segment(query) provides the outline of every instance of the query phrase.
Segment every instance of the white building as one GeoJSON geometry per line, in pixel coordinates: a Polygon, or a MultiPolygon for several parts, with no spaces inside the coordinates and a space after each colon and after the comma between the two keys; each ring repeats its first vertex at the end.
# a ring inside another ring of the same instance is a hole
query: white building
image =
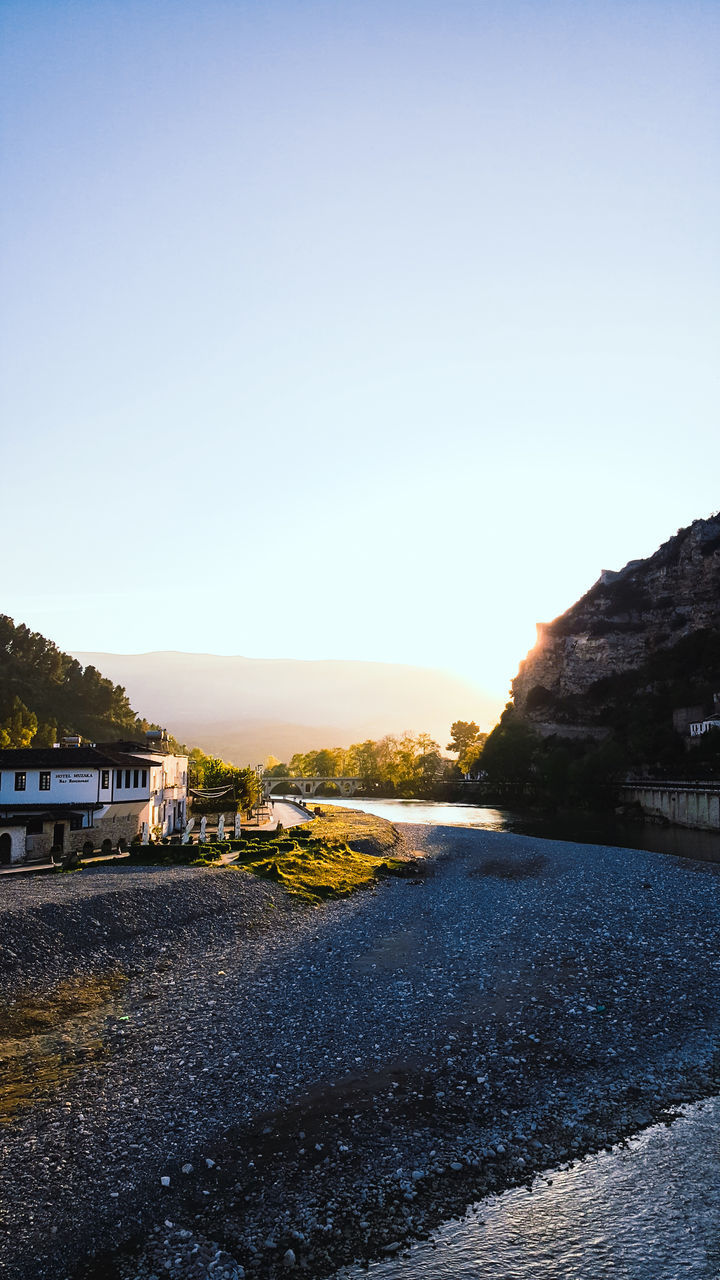
{"type": "Polygon", "coordinates": [[[187,757],[169,753],[160,746],[124,742],[109,744],[81,745],[72,746],[0,750],[0,864],[46,856],[53,847],[64,852],[81,848],[88,839],[98,847],[109,837],[114,847],[121,839],[128,843],[147,825],[149,831],[164,835],[183,830],[187,819],[187,757]]]}
{"type": "Polygon", "coordinates": [[[720,730],[720,716],[713,716],[700,721],[690,723],[689,728],[691,737],[699,737],[714,729],[720,730]]]}

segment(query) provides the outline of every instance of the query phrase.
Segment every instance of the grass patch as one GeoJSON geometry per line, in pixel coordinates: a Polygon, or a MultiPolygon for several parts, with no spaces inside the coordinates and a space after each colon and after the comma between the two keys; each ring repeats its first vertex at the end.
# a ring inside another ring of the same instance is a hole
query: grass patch
{"type": "Polygon", "coordinates": [[[391,856],[400,845],[400,836],[396,828],[384,819],[358,811],[332,806],[316,806],[312,820],[274,835],[270,831],[245,832],[242,839],[202,845],[132,845],[129,864],[188,865],[203,867],[216,865],[223,854],[237,851],[239,864],[252,873],[279,884],[289,892],[313,903],[346,896],[357,889],[369,886],[384,875],[415,875],[416,859],[391,856]]]}
{"type": "Polygon", "coordinates": [[[208,842],[201,844],[174,844],[150,843],[146,845],[132,845],[128,860],[128,865],[165,865],[170,866],[193,865],[208,865],[218,861],[222,855],[239,850],[243,841],[232,839],[220,842],[208,842]]]}
{"type": "Polygon", "coordinates": [[[380,856],[388,854],[400,844],[400,836],[396,828],[385,819],[359,811],[333,806],[325,808],[316,805],[314,819],[310,822],[290,829],[287,834],[301,840],[318,841],[333,844],[345,844],[357,851],[380,856]]]}
{"type": "Polygon", "coordinates": [[[67,981],[47,996],[28,996],[9,1002],[0,1002],[0,1124],[10,1122],[19,1113],[47,1099],[61,1087],[70,1083],[82,1069],[101,1060],[105,1053],[104,1038],[105,1021],[112,1010],[114,998],[127,980],[120,973],[110,973],[99,977],[67,981]]]}
{"type": "Polygon", "coordinates": [[[416,864],[412,859],[387,857],[400,843],[399,833],[390,823],[374,816],[350,810],[332,808],[320,811],[311,822],[292,828],[273,841],[244,840],[238,861],[250,872],[279,884],[289,892],[314,904],[331,899],[345,897],[356,890],[371,885],[383,876],[413,874],[416,864]]]}

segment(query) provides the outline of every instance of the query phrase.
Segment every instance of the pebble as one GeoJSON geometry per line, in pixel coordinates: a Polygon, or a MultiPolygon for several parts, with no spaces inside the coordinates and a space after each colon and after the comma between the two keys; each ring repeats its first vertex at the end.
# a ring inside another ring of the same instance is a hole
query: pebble
{"type": "Polygon", "coordinates": [[[309,910],[273,886],[233,872],[151,868],[126,875],[116,869],[17,885],[0,905],[0,968],[11,992],[30,974],[37,983],[60,981],[75,964],[81,975],[120,969],[129,979],[113,1010],[90,1030],[103,1041],[102,1065],[84,1059],[69,1087],[2,1129],[14,1177],[0,1170],[0,1190],[6,1218],[3,1262],[16,1280],[52,1280],[75,1249],[118,1247],[132,1224],[116,1203],[147,1205],[139,1251],[113,1257],[121,1280],[150,1280],[150,1276],[271,1280],[283,1273],[290,1242],[303,1241],[299,1267],[309,1276],[386,1251],[395,1252],[474,1200],[652,1123],[672,1099],[687,1100],[717,1088],[714,1055],[720,1049],[717,868],[630,850],[610,850],[483,831],[414,828],[411,842],[434,855],[433,873],[422,882],[388,881],[372,892],[309,910]],[[171,1185],[165,1170],[189,1166],[196,1177],[174,1180],[172,1220],[154,1234],[153,1198],[171,1185]],[[46,1181],[73,1185],[73,1201],[45,1205],[38,1197],[38,1170],[46,1181]],[[102,924],[89,947],[86,921],[89,911],[102,924]],[[657,891],[651,896],[637,890],[650,873],[657,891]]]}

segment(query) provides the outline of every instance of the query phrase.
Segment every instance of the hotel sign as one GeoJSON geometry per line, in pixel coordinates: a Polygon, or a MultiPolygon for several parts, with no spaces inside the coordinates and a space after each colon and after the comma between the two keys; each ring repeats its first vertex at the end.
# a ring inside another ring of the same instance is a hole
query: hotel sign
{"type": "Polygon", "coordinates": [[[94,775],[92,771],[75,771],[73,772],[58,772],[55,777],[56,782],[60,784],[83,784],[93,781],[94,775]]]}

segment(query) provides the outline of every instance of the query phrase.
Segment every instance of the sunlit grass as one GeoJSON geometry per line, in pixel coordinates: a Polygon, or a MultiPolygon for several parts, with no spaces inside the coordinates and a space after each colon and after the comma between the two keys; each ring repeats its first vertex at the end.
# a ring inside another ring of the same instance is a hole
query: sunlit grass
{"type": "Polygon", "coordinates": [[[399,834],[392,824],[373,815],[333,807],[321,810],[312,821],[292,829],[272,841],[246,841],[237,861],[246,869],[263,878],[274,881],[291,893],[313,903],[347,896],[355,890],[369,886],[385,875],[406,874],[412,864],[406,859],[386,856],[399,845],[399,834]]]}

